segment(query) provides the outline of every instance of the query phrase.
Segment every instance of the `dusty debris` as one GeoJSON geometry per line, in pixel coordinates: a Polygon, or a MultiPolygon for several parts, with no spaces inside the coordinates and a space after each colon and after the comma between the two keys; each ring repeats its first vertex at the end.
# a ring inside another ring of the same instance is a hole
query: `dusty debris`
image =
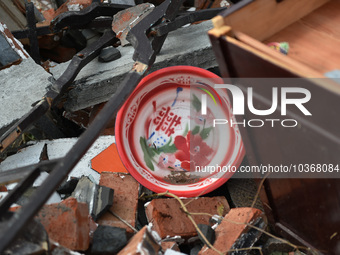
{"type": "Polygon", "coordinates": [[[113,202],[114,190],[104,186],[100,186],[92,182],[88,177],[84,176],[79,181],[73,193],[72,192],[72,197],[76,198],[78,202],[83,202],[88,204],[90,214],[95,221],[98,219],[112,206],[113,202]]]}
{"type": "MultiPolygon", "coordinates": [[[[157,231],[163,239],[168,236],[180,236],[186,239],[197,235],[197,232],[191,221],[188,219],[186,214],[181,210],[180,205],[177,200],[170,198],[165,199],[154,199],[146,205],[146,214],[148,219],[153,225],[153,229],[157,231]]],[[[230,209],[227,200],[223,197],[200,197],[196,199],[184,199],[182,200],[187,206],[188,211],[194,213],[204,213],[212,215],[217,214],[221,214],[223,217],[230,209]]],[[[197,224],[209,224],[210,215],[192,215],[193,218],[197,224]]]]}
{"type": "Polygon", "coordinates": [[[134,233],[134,230],[128,226],[123,222],[111,213],[112,212],[120,217],[127,222],[133,227],[135,227],[136,223],[138,199],[139,185],[137,181],[130,175],[126,174],[103,172],[101,175],[99,184],[110,188],[114,189],[114,199],[112,207],[109,209],[110,211],[103,214],[101,218],[97,222],[101,225],[106,225],[116,227],[125,228],[128,233],[134,233]]]}
{"type": "Polygon", "coordinates": [[[69,198],[58,204],[45,205],[40,211],[37,217],[42,224],[45,228],[49,236],[49,238],[57,242],[63,246],[72,250],[84,251],[89,248],[90,240],[90,221],[93,220],[89,216],[88,205],[85,203],[78,203],[75,198],[69,198]]]}

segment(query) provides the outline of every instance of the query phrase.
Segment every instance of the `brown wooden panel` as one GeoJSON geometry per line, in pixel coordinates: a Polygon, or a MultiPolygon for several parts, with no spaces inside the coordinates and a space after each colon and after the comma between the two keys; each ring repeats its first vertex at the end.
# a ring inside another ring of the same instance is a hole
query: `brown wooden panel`
{"type": "MultiPolygon", "coordinates": [[[[312,117],[305,116],[296,109],[290,109],[286,118],[296,118],[300,124],[299,128],[274,128],[267,126],[260,128],[252,128],[239,126],[245,146],[250,165],[268,164],[275,165],[299,164],[304,162],[313,163],[340,163],[340,120],[337,116],[340,108],[340,97],[339,93],[340,85],[328,84],[323,80],[309,80],[304,84],[310,91],[313,99],[305,106],[313,113],[312,117]]],[[[267,179],[261,195],[266,213],[278,232],[288,239],[322,250],[324,254],[340,254],[340,179],[267,179]]],[[[263,52],[254,50],[249,50],[248,46],[241,43],[236,43],[234,39],[230,40],[226,36],[215,37],[210,34],[219,63],[225,61],[221,67],[221,73],[228,73],[229,77],[252,78],[270,78],[281,77],[298,78],[298,74],[284,64],[276,62],[269,56],[263,52]]],[[[255,95],[254,103],[258,109],[268,109],[268,102],[271,102],[271,87],[259,84],[253,84],[255,95]]],[[[247,111],[245,116],[236,116],[238,121],[260,118],[247,111]]],[[[279,112],[275,112],[270,118],[282,118],[279,112]]],[[[275,84],[275,87],[290,86],[286,85],[275,84]]],[[[247,87],[240,85],[245,93],[247,87]]]]}
{"type": "Polygon", "coordinates": [[[231,26],[236,31],[240,31],[249,35],[258,40],[264,40],[313,11],[329,1],[330,0],[284,0],[279,3],[275,0],[245,0],[222,13],[213,19],[214,25],[215,27],[223,25],[231,26]],[[247,6],[243,8],[239,8],[239,5],[242,6],[247,6]]]}
{"type": "Polygon", "coordinates": [[[292,58],[323,73],[331,71],[335,69],[340,69],[340,0],[333,0],[323,6],[305,17],[282,30],[266,40],[265,43],[272,42],[280,42],[284,41],[289,42],[290,49],[288,54],[290,58],[292,58]]]}

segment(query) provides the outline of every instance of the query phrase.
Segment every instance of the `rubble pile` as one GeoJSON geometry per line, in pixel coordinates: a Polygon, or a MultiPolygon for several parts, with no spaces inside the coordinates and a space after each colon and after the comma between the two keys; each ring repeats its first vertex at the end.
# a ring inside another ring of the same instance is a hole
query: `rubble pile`
{"type": "MultiPolygon", "coordinates": [[[[187,254],[262,254],[269,255],[295,253],[294,246],[282,239],[269,238],[266,218],[259,202],[252,206],[253,201],[240,203],[228,183],[213,192],[194,198],[182,198],[169,194],[160,196],[139,184],[128,172],[120,160],[115,143],[114,132],[114,120],[112,120],[97,140],[60,185],[27,226],[19,234],[15,242],[5,249],[4,254],[49,254],[56,255],[95,254],[117,254],[121,255],[154,254],[174,255],[187,254]]],[[[17,6],[21,6],[20,13],[26,15],[28,28],[11,24],[13,36],[5,24],[0,23],[0,45],[7,46],[0,53],[1,104],[0,135],[4,134],[16,121],[26,116],[31,107],[46,107],[40,111],[47,113],[36,120],[33,127],[25,133],[18,127],[16,131],[18,135],[17,143],[12,146],[0,157],[0,205],[8,208],[10,212],[0,212],[0,226],[12,226],[9,217],[17,215],[47,179],[52,176],[50,172],[78,141],[78,136],[88,128],[112,94],[116,92],[117,88],[133,62],[134,48],[130,45],[124,46],[117,41],[102,49],[99,55],[82,70],[59,102],[63,106],[51,109],[43,105],[41,98],[50,103],[48,95],[55,92],[53,85],[73,68],[70,61],[73,57],[82,59],[82,50],[97,41],[106,29],[90,27],[64,30],[52,33],[48,28],[63,15],[74,11],[73,15],[96,7],[96,1],[81,0],[55,1],[34,1],[24,4],[18,1],[17,6]],[[19,192],[14,202],[5,199],[13,192],[19,192]],[[33,181],[24,182],[22,176],[40,177],[33,181]],[[36,173],[25,166],[41,164],[36,173]],[[33,2],[36,17],[28,12],[31,7],[33,2]],[[28,22],[34,16],[37,22],[28,22]]],[[[170,34],[151,71],[170,65],[192,65],[216,71],[217,64],[206,33],[212,26],[210,20],[181,29],[170,34]]],[[[196,1],[184,1],[182,11],[192,8],[199,10],[229,6],[233,1],[196,1]]],[[[111,4],[135,5],[145,1],[112,0],[111,4]]],[[[257,198],[256,190],[249,188],[249,181],[242,184],[250,193],[252,200],[257,198]]],[[[141,15],[153,8],[149,3],[141,15]]],[[[149,1],[156,5],[164,1],[149,1]]]]}
{"type": "MultiPolygon", "coordinates": [[[[107,149],[115,145],[113,136],[102,136],[83,158],[81,166],[84,170],[75,169],[56,191],[57,198],[51,199],[41,209],[35,218],[34,224],[40,224],[40,230],[20,245],[21,254],[34,254],[37,250],[43,254],[49,252],[53,254],[182,254],[215,254],[216,250],[223,252],[230,251],[234,254],[257,254],[254,247],[262,249],[263,254],[273,254],[277,251],[290,252],[294,250],[291,246],[277,239],[270,238],[262,232],[267,230],[267,221],[262,210],[249,207],[234,207],[228,188],[228,183],[212,193],[196,198],[185,198],[161,197],[142,186],[130,175],[119,170],[103,171],[100,174],[92,168],[96,158],[100,157],[107,149]],[[189,218],[185,211],[189,212],[195,224],[189,218]],[[185,206],[186,210],[182,209],[179,198],[185,206]]],[[[38,162],[42,151],[47,150],[47,155],[57,158],[62,156],[76,139],[61,139],[53,141],[42,141],[30,146],[16,154],[9,157],[0,164],[0,170],[5,171],[21,160],[21,165],[24,165],[35,157],[38,162]]],[[[14,184],[9,184],[1,187],[3,196],[14,188],[14,184]]],[[[7,254],[17,254],[18,247],[14,246],[6,250],[7,254]]],[[[11,206],[13,212],[20,210],[21,205],[11,206]]],[[[121,162],[117,154],[113,159],[114,162],[121,162]]],[[[31,230],[27,229],[22,233],[26,237],[31,230]]],[[[249,185],[250,181],[246,180],[243,185],[249,185]]],[[[108,169],[113,168],[108,164],[108,169]]],[[[24,195],[29,197],[30,193],[24,195]]]]}

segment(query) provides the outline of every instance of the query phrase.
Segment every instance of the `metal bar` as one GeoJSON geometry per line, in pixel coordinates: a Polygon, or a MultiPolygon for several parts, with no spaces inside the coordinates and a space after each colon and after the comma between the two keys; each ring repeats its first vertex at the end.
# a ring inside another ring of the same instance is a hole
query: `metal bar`
{"type": "MultiPolygon", "coordinates": [[[[19,183],[16,186],[0,203],[0,218],[1,218],[6,214],[8,210],[11,206],[13,204],[25,193],[28,188],[30,188],[36,179],[40,174],[40,169],[38,168],[34,168],[34,169],[30,171],[24,179],[19,183]]],[[[7,235],[7,230],[6,232],[2,232],[6,235],[7,235]]]]}
{"type": "MultiPolygon", "coordinates": [[[[18,30],[12,31],[13,36],[17,39],[21,39],[28,38],[29,36],[29,29],[25,29],[23,30],[18,30]]],[[[37,27],[36,30],[37,36],[45,35],[47,34],[51,34],[52,32],[49,26],[43,26],[41,27],[37,27]]]]}
{"type": "Polygon", "coordinates": [[[36,24],[34,10],[34,4],[31,2],[27,2],[26,0],[25,4],[26,10],[26,17],[29,30],[28,36],[30,43],[30,52],[31,56],[36,63],[40,65],[40,57],[38,41],[37,36],[36,28],[36,24]]]}
{"type": "MultiPolygon", "coordinates": [[[[146,61],[137,61],[118,88],[118,89],[94,120],[87,130],[82,134],[76,143],[62,160],[57,165],[43,183],[37,190],[26,205],[25,205],[17,212],[16,217],[11,218],[0,235],[0,253],[8,247],[14,239],[18,236],[20,232],[30,219],[37,213],[57,187],[67,177],[69,173],[98,137],[102,131],[126,100],[140,81],[149,67],[153,63],[156,54],[162,46],[166,36],[155,38],[152,44],[151,50],[144,51],[143,47],[141,54],[137,54],[138,58],[146,61]]],[[[157,7],[145,18],[133,28],[130,32],[135,40],[141,39],[147,46],[151,44],[149,40],[145,40],[147,31],[156,23],[160,21],[163,17],[171,20],[176,16],[181,0],[166,0],[164,3],[157,7]],[[144,34],[139,32],[144,30],[144,34]]]]}
{"type": "Polygon", "coordinates": [[[151,31],[155,31],[157,36],[161,36],[177,29],[187,24],[199,21],[208,20],[216,16],[220,12],[225,10],[227,8],[216,8],[212,9],[209,9],[196,11],[181,15],[174,20],[175,21],[164,23],[162,23],[154,27],[153,27],[151,31]]]}
{"type": "Polygon", "coordinates": [[[112,118],[116,114],[120,107],[124,102],[142,78],[146,69],[143,68],[142,72],[130,71],[125,79],[122,83],[117,92],[109,101],[95,119],[93,123],[80,137],[76,144],[70,150],[62,161],[57,164],[48,177],[33,195],[28,203],[22,207],[20,211],[17,212],[16,217],[12,217],[1,233],[0,236],[0,253],[4,251],[19,234],[29,220],[31,220],[34,216],[45,203],[57,187],[67,176],[70,171],[74,167],[89,148],[112,118]]]}
{"type": "Polygon", "coordinates": [[[26,166],[11,170],[0,172],[0,185],[8,185],[8,184],[17,182],[21,180],[31,171],[33,171],[33,169],[38,168],[42,171],[48,172],[52,172],[51,171],[61,159],[55,159],[53,160],[43,161],[37,164],[26,166]]]}
{"type": "Polygon", "coordinates": [[[56,104],[58,100],[67,90],[69,86],[74,80],[81,69],[96,57],[98,56],[102,48],[103,48],[118,41],[114,32],[110,29],[104,33],[97,43],[92,44],[76,54],[72,59],[66,70],[58,79],[53,85],[51,91],[46,94],[47,97],[53,98],[53,102],[52,106],[56,104]],[[54,97],[55,91],[58,95],[54,97]]]}
{"type": "Polygon", "coordinates": [[[57,32],[66,27],[75,28],[82,28],[88,24],[97,17],[102,16],[111,16],[111,17],[120,11],[133,6],[128,5],[111,4],[93,3],[90,6],[83,10],[76,12],[66,12],[59,15],[52,21],[53,31],[57,32]]]}
{"type": "Polygon", "coordinates": [[[50,107],[48,103],[45,99],[42,99],[39,103],[34,106],[29,113],[28,113],[22,118],[13,126],[1,136],[0,141],[0,152],[2,152],[20,136],[24,130],[37,120],[48,111],[49,107],[50,107]]]}
{"type": "Polygon", "coordinates": [[[111,30],[109,30],[100,38],[96,44],[93,44],[81,51],[76,55],[72,59],[68,67],[64,73],[57,80],[52,87],[52,89],[48,91],[43,99],[31,109],[31,111],[22,118],[4,134],[0,137],[0,152],[2,152],[20,136],[24,130],[46,113],[50,108],[50,106],[55,106],[58,102],[61,96],[66,92],[70,85],[74,80],[77,75],[82,68],[91,61],[97,56],[98,56],[102,48],[111,44],[118,40],[115,37],[115,33],[111,30]]]}

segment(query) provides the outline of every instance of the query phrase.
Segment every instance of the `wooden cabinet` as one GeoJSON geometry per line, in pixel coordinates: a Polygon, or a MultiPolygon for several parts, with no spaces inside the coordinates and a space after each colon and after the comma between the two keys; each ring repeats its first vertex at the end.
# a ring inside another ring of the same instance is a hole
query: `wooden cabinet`
{"type": "MultiPolygon", "coordinates": [[[[286,118],[296,119],[299,123],[298,128],[273,128],[269,125],[258,128],[239,126],[250,165],[286,165],[303,163],[340,164],[340,84],[325,78],[325,73],[340,68],[340,0],[284,0],[279,2],[274,0],[257,0],[253,1],[243,0],[213,19],[214,27],[209,34],[222,76],[228,78],[312,78],[304,81],[312,96],[307,108],[313,113],[312,117],[305,116],[299,111],[288,111],[286,118]],[[268,47],[267,42],[288,41],[290,48],[287,56],[268,47]]],[[[273,179],[269,178],[264,183],[261,193],[261,199],[271,224],[279,234],[297,243],[318,249],[323,254],[340,254],[340,178],[326,179],[273,179]]],[[[254,84],[257,95],[254,99],[254,103],[257,107],[267,109],[272,99],[267,87],[260,84],[254,84]]],[[[235,116],[238,122],[259,117],[247,111],[242,115],[235,116]]],[[[246,93],[247,87],[240,84],[240,88],[246,93]]],[[[272,117],[280,118],[277,110],[272,117]]],[[[280,89],[281,85],[274,85],[280,89]]]]}

